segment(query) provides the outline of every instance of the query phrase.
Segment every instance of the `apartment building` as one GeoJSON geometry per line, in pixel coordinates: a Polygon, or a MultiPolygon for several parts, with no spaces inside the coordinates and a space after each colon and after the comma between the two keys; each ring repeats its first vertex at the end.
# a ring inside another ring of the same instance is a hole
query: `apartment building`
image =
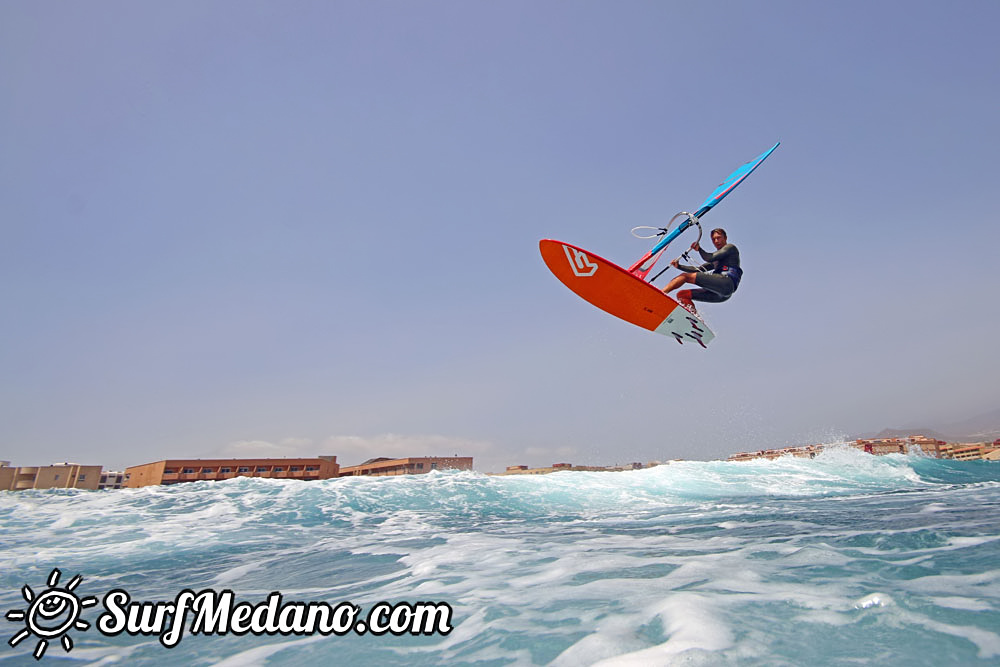
{"type": "MultiPolygon", "coordinates": [[[[548,467],[536,468],[530,468],[524,465],[519,465],[507,466],[506,470],[498,475],[531,475],[548,474],[561,471],[618,471],[626,469],[622,467],[613,468],[598,466],[576,466],[570,463],[555,463],[548,467]]],[[[638,469],[642,467],[641,463],[639,464],[629,464],[628,469],[638,469]]]]}
{"type": "Polygon", "coordinates": [[[996,443],[987,443],[967,443],[950,445],[942,448],[941,457],[957,460],[997,460],[998,457],[994,454],[999,449],[996,443]]]}
{"type": "Polygon", "coordinates": [[[788,455],[803,458],[815,458],[825,447],[821,444],[761,450],[754,452],[740,452],[729,456],[727,461],[749,461],[760,458],[771,459],[776,459],[788,455]]]}
{"type": "Polygon", "coordinates": [[[356,476],[386,476],[429,473],[433,470],[473,470],[473,457],[412,457],[395,459],[382,457],[370,459],[361,464],[342,468],[339,473],[339,477],[356,476]]]}
{"type": "Polygon", "coordinates": [[[178,459],[158,461],[127,468],[125,486],[131,488],[199,481],[218,481],[240,477],[256,477],[274,479],[318,480],[336,478],[340,470],[335,456],[321,456],[313,458],[296,458],[198,459],[178,459]]]}
{"type": "Polygon", "coordinates": [[[9,462],[0,462],[0,490],[9,490],[14,491],[32,489],[70,488],[77,489],[97,490],[100,482],[102,466],[93,466],[67,462],[43,466],[10,467],[9,462]]]}
{"type": "Polygon", "coordinates": [[[120,489],[125,487],[128,476],[125,472],[119,471],[108,471],[101,473],[98,488],[99,490],[110,489],[120,489]]]}
{"type": "Polygon", "coordinates": [[[865,439],[857,439],[852,446],[865,452],[880,455],[899,453],[907,454],[918,450],[927,456],[940,457],[940,448],[946,444],[945,442],[918,435],[913,435],[905,437],[865,439]]]}

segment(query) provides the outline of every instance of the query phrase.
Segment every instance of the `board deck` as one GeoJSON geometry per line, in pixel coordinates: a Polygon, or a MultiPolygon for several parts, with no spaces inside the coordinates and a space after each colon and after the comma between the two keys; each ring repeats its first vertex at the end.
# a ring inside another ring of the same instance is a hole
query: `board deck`
{"type": "Polygon", "coordinates": [[[702,319],[684,308],[675,300],[644,280],[630,273],[623,268],[590,252],[573,245],[550,239],[542,239],[539,244],[543,260],[552,273],[571,290],[586,301],[612,315],[645,329],[673,338],[680,343],[695,342],[705,347],[715,336],[702,319]]]}

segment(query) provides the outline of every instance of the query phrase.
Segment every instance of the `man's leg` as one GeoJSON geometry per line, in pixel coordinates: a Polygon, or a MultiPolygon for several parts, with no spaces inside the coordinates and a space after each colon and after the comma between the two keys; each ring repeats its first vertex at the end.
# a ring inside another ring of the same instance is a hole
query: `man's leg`
{"type": "Polygon", "coordinates": [[[668,294],[682,285],[695,282],[696,273],[680,273],[669,281],[667,285],[661,290],[666,294],[668,294]]]}
{"type": "Polygon", "coordinates": [[[682,290],[676,293],[677,301],[683,306],[692,312],[697,312],[691,297],[693,290],[682,290]]]}
{"type": "MultiPolygon", "coordinates": [[[[662,290],[664,294],[668,294],[675,289],[685,284],[695,283],[696,273],[680,273],[668,282],[668,283],[662,290]]],[[[682,290],[675,295],[679,303],[688,310],[694,313],[696,310],[692,302],[691,297],[692,290],[682,290]]]]}

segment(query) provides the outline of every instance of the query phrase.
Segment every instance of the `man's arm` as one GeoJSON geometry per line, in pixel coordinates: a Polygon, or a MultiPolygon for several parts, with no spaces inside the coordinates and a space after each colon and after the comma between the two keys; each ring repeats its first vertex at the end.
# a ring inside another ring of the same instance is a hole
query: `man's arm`
{"type": "Polygon", "coordinates": [[[735,245],[726,243],[721,249],[713,253],[710,253],[699,247],[698,251],[707,264],[712,264],[715,262],[720,262],[724,264],[730,263],[727,260],[731,257],[736,250],[735,245]]]}
{"type": "Polygon", "coordinates": [[[698,267],[690,266],[689,265],[677,264],[676,268],[683,272],[692,272],[694,273],[708,270],[714,266],[710,263],[706,263],[698,267]]]}

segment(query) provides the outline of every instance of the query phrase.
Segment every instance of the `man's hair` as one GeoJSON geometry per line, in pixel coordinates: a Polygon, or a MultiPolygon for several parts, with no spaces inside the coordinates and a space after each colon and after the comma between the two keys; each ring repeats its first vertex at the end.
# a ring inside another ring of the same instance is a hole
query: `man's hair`
{"type": "Polygon", "coordinates": [[[717,228],[712,230],[711,229],[710,236],[715,234],[717,232],[721,233],[724,238],[728,239],[728,236],[725,230],[721,228],[717,228]]]}

